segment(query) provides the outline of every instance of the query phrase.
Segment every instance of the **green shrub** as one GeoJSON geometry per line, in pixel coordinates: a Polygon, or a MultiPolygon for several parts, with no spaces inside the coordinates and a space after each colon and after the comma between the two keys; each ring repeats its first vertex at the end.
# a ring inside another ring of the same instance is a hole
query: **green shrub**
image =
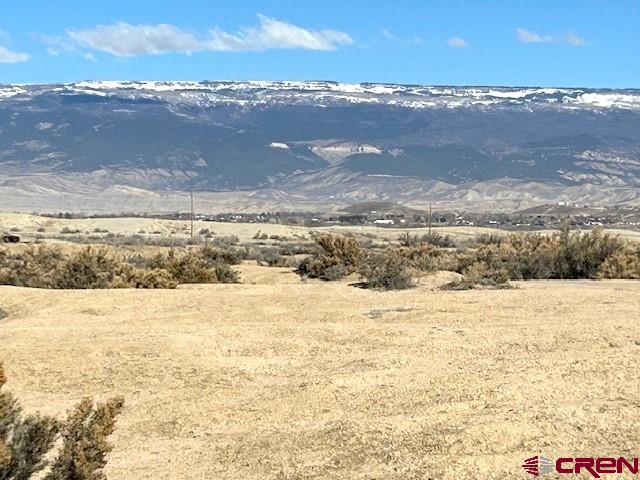
{"type": "Polygon", "coordinates": [[[359,267],[358,272],[363,280],[363,284],[368,288],[385,290],[406,289],[414,285],[409,269],[409,262],[401,255],[395,251],[388,251],[377,254],[370,254],[364,259],[359,267]]]}

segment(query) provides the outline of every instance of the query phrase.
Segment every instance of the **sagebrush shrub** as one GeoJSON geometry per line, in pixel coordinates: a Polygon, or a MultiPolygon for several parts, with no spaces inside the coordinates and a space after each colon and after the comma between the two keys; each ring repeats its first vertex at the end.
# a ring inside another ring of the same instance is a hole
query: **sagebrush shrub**
{"type": "MultiPolygon", "coordinates": [[[[526,235],[510,235],[503,238],[499,244],[488,244],[461,254],[457,271],[461,272],[475,263],[483,263],[491,271],[505,271],[509,279],[568,279],[597,278],[601,276],[600,270],[610,257],[623,255],[627,247],[625,243],[617,238],[597,229],[587,233],[563,231],[550,236],[530,234],[526,235]]],[[[621,269],[618,274],[626,274],[621,269]]],[[[613,272],[613,266],[608,269],[613,272]]]]}
{"type": "Polygon", "coordinates": [[[279,266],[286,266],[286,260],[281,253],[280,248],[265,248],[257,251],[256,259],[259,264],[265,264],[272,267],[279,266]]]}
{"type": "Polygon", "coordinates": [[[640,279],[640,246],[629,244],[622,250],[616,252],[608,257],[600,266],[598,272],[600,278],[609,279],[640,279]]]}
{"type": "Polygon", "coordinates": [[[174,279],[178,284],[213,283],[235,283],[239,280],[237,273],[231,269],[229,265],[218,260],[216,256],[212,254],[210,249],[205,247],[207,249],[193,249],[181,254],[171,251],[166,255],[157,255],[152,264],[153,268],[166,270],[174,279]]]}
{"type": "Polygon", "coordinates": [[[484,233],[477,235],[474,239],[475,243],[482,245],[499,245],[502,241],[503,237],[499,235],[493,234],[484,233]]]}
{"type": "Polygon", "coordinates": [[[23,252],[15,252],[7,250],[0,250],[0,284],[26,287],[45,288],[55,288],[51,286],[55,280],[55,275],[61,262],[65,261],[65,257],[59,249],[39,246],[35,248],[31,248],[23,252]]]}
{"type": "Polygon", "coordinates": [[[408,231],[400,235],[399,240],[402,247],[415,247],[427,244],[444,248],[450,248],[455,247],[455,243],[449,235],[443,235],[434,231],[421,235],[411,235],[408,231]]]}
{"type": "Polygon", "coordinates": [[[460,280],[444,284],[440,289],[447,290],[468,290],[478,288],[487,288],[500,289],[511,288],[509,281],[509,276],[505,270],[495,270],[482,263],[475,263],[467,267],[463,272],[463,276],[460,280]]]}
{"type": "Polygon", "coordinates": [[[105,248],[95,248],[89,247],[67,254],[58,249],[47,246],[40,246],[20,252],[8,252],[0,249],[0,284],[28,287],[59,289],[147,288],[173,288],[182,283],[234,283],[238,281],[238,274],[230,267],[229,262],[239,262],[237,253],[208,246],[190,249],[180,252],[173,250],[166,254],[158,254],[153,257],[146,257],[140,254],[126,257],[114,254],[105,248]]]}
{"type": "Polygon", "coordinates": [[[364,253],[356,239],[341,236],[328,234],[330,235],[322,235],[314,240],[320,249],[320,252],[302,261],[298,267],[298,271],[301,275],[305,275],[314,278],[328,279],[330,277],[335,280],[355,272],[364,253]],[[325,275],[326,269],[331,269],[330,273],[325,275]],[[337,277],[338,272],[341,276],[337,277]]]}
{"type": "Polygon", "coordinates": [[[94,405],[91,399],[84,399],[69,414],[65,420],[59,421],[51,417],[34,414],[24,415],[16,399],[9,393],[3,390],[6,380],[3,367],[0,362],[0,480],[29,480],[33,478],[41,478],[45,480],[106,480],[103,470],[106,464],[106,456],[112,448],[107,439],[115,427],[115,420],[122,410],[124,401],[121,397],[112,398],[103,404],[94,405]],[[61,447],[57,450],[54,445],[59,438],[63,441],[61,447]]]}
{"type": "Polygon", "coordinates": [[[282,255],[288,256],[299,255],[306,255],[315,254],[317,247],[315,244],[303,243],[295,243],[289,242],[281,245],[280,248],[282,255]]]}
{"type": "Polygon", "coordinates": [[[110,257],[104,248],[96,250],[89,247],[73,254],[57,266],[55,276],[52,280],[52,287],[60,289],[102,289],[109,288],[113,282],[114,278],[118,276],[122,273],[123,263],[110,257]]]}
{"type": "Polygon", "coordinates": [[[352,273],[349,267],[342,264],[327,266],[321,273],[319,278],[323,280],[330,281],[336,281],[341,279],[352,273]]]}
{"type": "Polygon", "coordinates": [[[445,250],[429,244],[423,244],[414,247],[402,248],[398,249],[397,253],[408,261],[412,268],[425,272],[431,272],[439,270],[456,270],[458,263],[458,258],[456,252],[445,250]]]}
{"type": "MultiPolygon", "coordinates": [[[[134,270],[132,276],[127,280],[126,284],[123,288],[130,286],[134,288],[149,289],[176,289],[178,282],[167,270],[159,269],[152,269],[150,270],[134,270]]],[[[112,289],[117,286],[112,285],[112,289]]]]}
{"type": "Polygon", "coordinates": [[[68,413],[68,417],[61,427],[62,446],[51,466],[50,471],[43,480],[68,480],[72,479],[87,480],[107,480],[102,470],[106,465],[106,455],[112,450],[112,446],[107,440],[114,430],[116,417],[120,414],[123,408],[124,402],[123,397],[116,397],[94,407],[92,399],[84,398],[77,406],[68,413]]]}
{"type": "Polygon", "coordinates": [[[225,263],[231,265],[236,265],[241,263],[243,258],[243,252],[239,249],[226,246],[223,248],[217,248],[211,245],[206,245],[201,247],[197,251],[199,256],[203,258],[209,265],[220,263],[225,263]]]}
{"type": "Polygon", "coordinates": [[[369,288],[385,290],[406,289],[414,285],[410,271],[408,261],[396,251],[388,251],[383,253],[371,254],[364,259],[359,267],[358,272],[363,280],[364,285],[369,288]]]}
{"type": "Polygon", "coordinates": [[[362,251],[358,242],[356,239],[337,235],[322,235],[316,239],[316,243],[322,248],[325,256],[336,258],[344,265],[357,265],[362,255],[362,251]]]}

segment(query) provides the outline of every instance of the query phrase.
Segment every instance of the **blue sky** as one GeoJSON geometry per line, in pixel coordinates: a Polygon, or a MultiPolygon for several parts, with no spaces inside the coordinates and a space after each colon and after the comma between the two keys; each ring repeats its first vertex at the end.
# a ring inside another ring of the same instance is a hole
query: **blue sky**
{"type": "Polygon", "coordinates": [[[519,0],[505,1],[457,0],[320,0],[258,0],[112,0],[100,2],[69,0],[0,0],[0,83],[48,83],[98,79],[193,80],[305,80],[318,79],[348,82],[390,82],[418,84],[619,87],[640,88],[640,0],[519,0]]]}

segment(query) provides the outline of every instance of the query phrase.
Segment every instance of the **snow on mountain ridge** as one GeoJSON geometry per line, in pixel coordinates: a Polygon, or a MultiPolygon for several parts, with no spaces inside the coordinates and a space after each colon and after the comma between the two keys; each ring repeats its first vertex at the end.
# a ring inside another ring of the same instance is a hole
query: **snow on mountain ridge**
{"type": "Polygon", "coordinates": [[[417,109],[426,108],[451,108],[477,106],[512,105],[544,107],[601,109],[612,108],[640,110],[640,90],[583,89],[528,87],[477,87],[429,86],[364,83],[356,84],[325,81],[220,81],[213,82],[180,81],[88,81],[48,86],[26,85],[20,86],[0,85],[0,101],[16,97],[51,92],[66,94],[86,94],[106,97],[128,95],[132,98],[144,98],[155,97],[169,101],[199,105],[234,104],[298,103],[325,106],[329,104],[353,104],[362,103],[386,105],[417,109]]]}

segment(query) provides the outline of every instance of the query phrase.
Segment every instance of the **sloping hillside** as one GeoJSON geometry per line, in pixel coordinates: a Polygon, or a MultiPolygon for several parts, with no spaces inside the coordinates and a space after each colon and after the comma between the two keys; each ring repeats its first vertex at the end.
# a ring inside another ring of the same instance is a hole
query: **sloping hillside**
{"type": "Polygon", "coordinates": [[[327,209],[367,201],[397,201],[415,206],[433,202],[470,208],[515,209],[562,201],[603,205],[640,203],[640,92],[633,90],[611,90],[465,87],[428,87],[372,84],[352,85],[323,82],[85,82],[65,85],[0,86],[0,196],[9,209],[103,210],[108,202],[111,211],[176,210],[178,192],[199,190],[208,210],[223,210],[227,203],[248,210],[262,210],[261,206],[306,209],[315,204],[327,209]]]}

